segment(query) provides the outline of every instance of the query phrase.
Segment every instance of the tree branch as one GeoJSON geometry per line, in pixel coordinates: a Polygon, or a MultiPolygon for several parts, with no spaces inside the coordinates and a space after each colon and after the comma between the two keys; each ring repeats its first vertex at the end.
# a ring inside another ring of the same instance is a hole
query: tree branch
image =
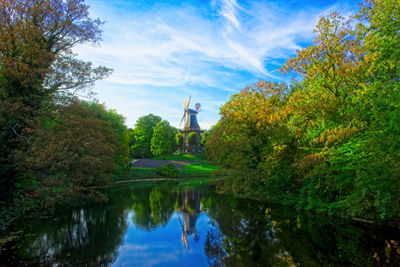
{"type": "Polygon", "coordinates": [[[16,126],[17,128],[18,124],[17,122],[12,128],[12,130],[17,137],[24,138],[25,140],[29,140],[27,137],[17,133],[17,131],[15,129],[16,126]]]}

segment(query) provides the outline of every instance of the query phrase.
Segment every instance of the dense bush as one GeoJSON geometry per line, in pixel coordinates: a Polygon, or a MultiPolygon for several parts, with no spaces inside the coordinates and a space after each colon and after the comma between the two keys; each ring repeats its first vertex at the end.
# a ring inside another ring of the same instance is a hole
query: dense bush
{"type": "Polygon", "coordinates": [[[51,205],[55,202],[68,201],[84,198],[85,191],[89,187],[105,185],[109,184],[118,168],[128,165],[128,147],[127,130],[123,123],[123,119],[113,111],[108,111],[101,105],[74,100],[66,105],[55,105],[56,114],[41,117],[24,130],[23,134],[30,137],[22,142],[21,147],[13,152],[21,183],[29,182],[34,183],[36,188],[29,189],[31,196],[41,199],[45,205],[51,205]],[[122,120],[111,120],[117,118],[122,120]]]}

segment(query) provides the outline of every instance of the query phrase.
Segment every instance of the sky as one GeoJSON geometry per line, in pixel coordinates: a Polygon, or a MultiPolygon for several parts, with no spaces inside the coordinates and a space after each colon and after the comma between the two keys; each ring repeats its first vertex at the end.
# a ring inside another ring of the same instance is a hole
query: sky
{"type": "Polygon", "coordinates": [[[310,45],[314,39],[313,30],[320,16],[336,11],[347,17],[358,10],[358,1],[330,0],[315,1],[275,0],[256,1],[224,0],[167,0],[163,1],[145,0],[87,0],[91,18],[99,18],[104,21],[101,46],[80,45],[73,50],[80,59],[90,61],[97,65],[103,65],[113,69],[113,74],[101,81],[97,81],[93,89],[97,99],[111,109],[115,109],[126,118],[126,125],[133,129],[138,118],[151,113],[157,115],[170,122],[173,126],[181,128],[180,122],[183,114],[183,101],[191,96],[190,108],[194,108],[195,103],[201,103],[201,111],[197,118],[202,129],[208,129],[220,119],[219,108],[234,94],[238,93],[246,86],[261,80],[289,82],[289,78],[282,75],[279,70],[287,59],[296,55],[296,51],[310,45]]]}

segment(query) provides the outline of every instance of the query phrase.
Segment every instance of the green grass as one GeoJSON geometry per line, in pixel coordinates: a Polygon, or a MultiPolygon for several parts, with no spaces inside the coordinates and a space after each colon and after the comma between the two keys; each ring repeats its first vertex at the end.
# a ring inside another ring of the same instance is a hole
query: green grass
{"type": "MultiPolygon", "coordinates": [[[[191,165],[186,165],[183,170],[179,170],[181,174],[182,177],[186,177],[188,176],[192,177],[198,175],[202,176],[207,175],[209,175],[215,170],[219,168],[217,166],[212,164],[205,161],[205,155],[203,154],[188,154],[178,153],[180,154],[166,156],[166,160],[192,161],[198,161],[197,163],[189,164],[191,165]]],[[[154,157],[154,159],[158,159],[160,160],[163,158],[159,156],[160,157],[154,157]]]]}
{"type": "MultiPolygon", "coordinates": [[[[166,156],[165,160],[173,160],[190,161],[204,161],[205,159],[205,158],[204,154],[175,154],[177,155],[172,155],[166,156]]],[[[157,160],[161,160],[163,159],[162,156],[159,156],[152,158],[157,160]]]]}
{"type": "MultiPolygon", "coordinates": [[[[218,166],[212,164],[205,161],[200,161],[202,162],[190,164],[185,166],[184,169],[180,169],[179,172],[181,178],[189,177],[193,177],[200,176],[198,177],[210,176],[212,172],[218,168],[218,166]]],[[[125,174],[118,177],[116,181],[136,179],[153,178],[163,178],[157,173],[155,168],[130,168],[125,174]]]]}
{"type": "Polygon", "coordinates": [[[188,165],[185,166],[183,170],[180,170],[180,171],[184,177],[188,175],[192,176],[199,175],[210,175],[214,170],[218,169],[218,166],[212,164],[205,161],[202,162],[188,165]]]}

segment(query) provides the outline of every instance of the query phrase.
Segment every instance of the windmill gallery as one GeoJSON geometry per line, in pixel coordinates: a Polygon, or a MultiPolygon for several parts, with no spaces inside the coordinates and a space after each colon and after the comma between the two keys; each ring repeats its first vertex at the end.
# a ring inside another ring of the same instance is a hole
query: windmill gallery
{"type": "Polygon", "coordinates": [[[202,147],[200,143],[201,138],[204,131],[201,130],[197,119],[197,115],[200,111],[201,107],[200,103],[195,103],[195,110],[189,108],[190,104],[191,97],[190,96],[187,102],[184,98],[184,113],[180,123],[180,126],[184,122],[183,130],[180,130],[183,136],[183,143],[182,152],[188,153],[189,152],[193,153],[197,153],[202,151],[202,147]],[[189,146],[189,134],[193,132],[197,133],[197,137],[198,139],[195,145],[189,146]]]}

